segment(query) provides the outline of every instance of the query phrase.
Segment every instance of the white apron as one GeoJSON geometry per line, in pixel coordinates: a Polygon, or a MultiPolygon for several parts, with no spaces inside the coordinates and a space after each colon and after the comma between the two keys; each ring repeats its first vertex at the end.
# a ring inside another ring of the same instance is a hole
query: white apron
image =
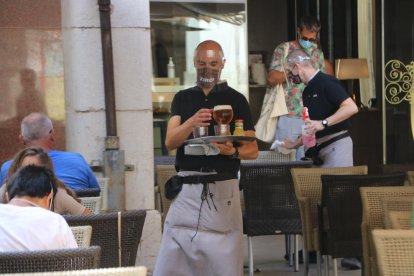
{"type": "Polygon", "coordinates": [[[154,272],[154,276],[172,276],[176,275],[189,276],[215,275],[219,276],[243,276],[243,231],[239,187],[237,179],[218,181],[214,184],[207,184],[209,188],[209,194],[213,194],[213,202],[210,196],[203,202],[200,214],[201,195],[203,188],[203,184],[184,184],[182,190],[174,200],[169,210],[165,221],[162,241],[154,272]]]}

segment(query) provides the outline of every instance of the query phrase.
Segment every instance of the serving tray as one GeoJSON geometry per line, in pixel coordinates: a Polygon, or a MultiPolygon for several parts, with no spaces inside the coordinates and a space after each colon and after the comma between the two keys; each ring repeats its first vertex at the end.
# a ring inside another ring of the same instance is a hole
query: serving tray
{"type": "Polygon", "coordinates": [[[225,143],[226,141],[237,142],[237,143],[245,141],[252,141],[256,140],[256,137],[248,136],[234,136],[228,135],[230,136],[209,136],[191,139],[185,141],[185,144],[199,144],[218,143],[225,143]]]}

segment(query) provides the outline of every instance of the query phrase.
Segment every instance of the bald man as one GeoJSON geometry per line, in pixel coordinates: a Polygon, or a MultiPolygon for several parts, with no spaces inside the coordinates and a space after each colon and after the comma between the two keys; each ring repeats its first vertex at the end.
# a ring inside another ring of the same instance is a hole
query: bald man
{"type": "MultiPolygon", "coordinates": [[[[212,109],[217,105],[231,105],[234,113],[233,119],[243,119],[245,135],[254,137],[255,133],[251,114],[247,100],[242,94],[229,87],[226,82],[220,80],[221,71],[224,67],[225,60],[222,48],[216,41],[208,40],[199,44],[194,53],[194,63],[197,73],[197,86],[178,92],[174,97],[171,108],[171,117],[167,128],[166,145],[167,149],[177,149],[176,164],[178,176],[175,180],[182,185],[181,190],[172,203],[166,218],[160,252],[156,264],[154,275],[243,275],[243,232],[239,190],[237,175],[240,164],[240,159],[257,159],[258,149],[256,141],[243,143],[236,145],[230,142],[215,145],[219,151],[219,155],[185,155],[184,150],[184,141],[192,138],[192,128],[200,126],[207,126],[210,133],[214,133],[214,123],[212,119],[212,109]]],[[[234,131],[234,120],[230,124],[230,130],[234,131]]]]}

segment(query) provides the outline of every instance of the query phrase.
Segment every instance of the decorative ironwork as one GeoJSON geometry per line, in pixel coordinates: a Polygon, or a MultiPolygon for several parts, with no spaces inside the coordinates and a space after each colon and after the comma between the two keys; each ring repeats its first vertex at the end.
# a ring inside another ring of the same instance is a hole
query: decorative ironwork
{"type": "Polygon", "coordinates": [[[399,104],[403,101],[406,101],[413,104],[414,92],[414,61],[406,65],[402,62],[398,60],[391,60],[386,63],[385,68],[384,74],[386,83],[385,88],[385,98],[387,102],[394,105],[399,104]]]}

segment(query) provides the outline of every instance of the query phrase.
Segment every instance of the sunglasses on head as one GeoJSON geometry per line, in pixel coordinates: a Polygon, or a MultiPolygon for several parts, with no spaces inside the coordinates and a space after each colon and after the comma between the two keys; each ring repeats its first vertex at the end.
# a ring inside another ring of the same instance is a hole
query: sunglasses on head
{"type": "Polygon", "coordinates": [[[318,41],[318,39],[314,38],[308,38],[304,36],[301,36],[301,39],[305,41],[309,41],[313,43],[317,43],[318,41]]]}

